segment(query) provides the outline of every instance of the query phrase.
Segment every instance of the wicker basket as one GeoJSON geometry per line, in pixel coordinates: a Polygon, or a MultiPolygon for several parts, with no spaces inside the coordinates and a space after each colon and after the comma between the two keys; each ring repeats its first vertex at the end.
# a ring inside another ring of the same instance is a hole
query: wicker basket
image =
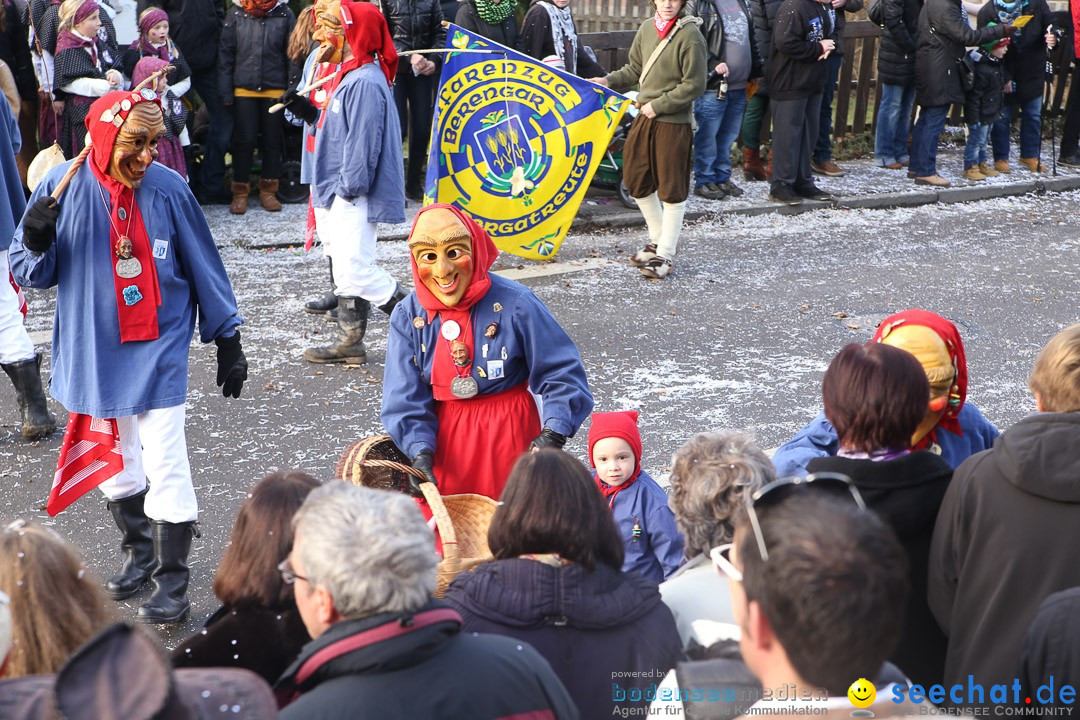
{"type": "MultiPolygon", "coordinates": [[[[493,499],[477,494],[465,494],[442,496],[432,483],[425,482],[419,484],[438,527],[442,545],[443,557],[438,567],[436,596],[441,597],[452,580],[461,572],[492,559],[487,540],[487,531],[497,504],[493,499]]],[[[348,446],[338,462],[335,474],[344,480],[372,488],[405,492],[408,485],[408,476],[424,477],[420,472],[412,468],[407,457],[394,444],[389,435],[378,435],[359,440],[348,446]]]]}

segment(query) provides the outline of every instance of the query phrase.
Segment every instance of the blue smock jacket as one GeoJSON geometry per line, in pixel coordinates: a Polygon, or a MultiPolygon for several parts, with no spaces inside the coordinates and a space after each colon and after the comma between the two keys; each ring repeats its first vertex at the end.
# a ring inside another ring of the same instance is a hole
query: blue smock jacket
{"type": "Polygon", "coordinates": [[[684,552],[684,539],[677,528],[674,515],[669,506],[667,493],[642,469],[637,481],[616,495],[612,507],[613,516],[625,546],[625,555],[622,572],[635,572],[658,584],[674,573],[682,564],[684,552]],[[639,537],[634,538],[634,525],[640,528],[639,537]]]}
{"type": "MultiPolygon", "coordinates": [[[[6,102],[0,103],[0,131],[0,169],[4,186],[0,192],[0,251],[8,250],[12,242],[16,225],[24,213],[26,203],[21,180],[16,163],[15,157],[21,148],[21,137],[15,117],[6,102]],[[11,153],[5,151],[7,147],[11,147],[11,153]]],[[[0,274],[6,275],[5,268],[0,267],[0,274]]],[[[5,276],[0,281],[7,281],[5,276]]]]}
{"type": "MultiPolygon", "coordinates": [[[[778,477],[807,474],[807,464],[814,458],[836,455],[839,449],[837,433],[822,411],[819,415],[776,451],[772,458],[778,477]]],[[[941,457],[954,469],[970,456],[991,447],[999,432],[972,403],[968,402],[962,406],[957,418],[963,432],[963,437],[938,427],[935,440],[941,449],[941,457]]]]}
{"type": "Polygon", "coordinates": [[[328,209],[336,196],[350,202],[362,196],[367,198],[369,222],[399,223],[405,222],[404,166],[400,125],[392,94],[378,63],[368,63],[347,74],[335,91],[323,112],[326,116],[322,127],[317,130],[313,172],[312,201],[315,208],[328,209]]]}
{"type": "MultiPolygon", "coordinates": [[[[530,391],[540,396],[542,425],[566,436],[572,436],[592,410],[593,400],[578,349],[544,304],[525,286],[492,274],[490,290],[473,306],[472,325],[474,348],[472,376],[478,384],[480,394],[498,393],[528,382],[530,391]],[[490,323],[498,323],[495,338],[486,338],[485,331],[490,323]]],[[[382,422],[397,446],[411,458],[426,450],[435,451],[438,424],[430,379],[435,348],[440,341],[441,318],[437,315],[430,323],[426,322],[427,313],[413,292],[397,306],[392,315],[387,350],[382,409],[382,422]],[[421,328],[414,326],[414,318],[426,319],[421,328]]]]}
{"type": "MultiPolygon", "coordinates": [[[[122,417],[185,403],[187,391],[189,350],[197,311],[202,342],[233,334],[241,322],[229,279],[201,209],[181,175],[155,162],[149,167],[136,196],[151,246],[157,248],[155,261],[162,302],[158,309],[159,339],[121,343],[113,279],[115,256],[111,246],[108,198],[87,163],[77,172],[61,199],[56,242],[42,255],[24,249],[21,223],[11,248],[11,264],[18,283],[35,288],[58,287],[53,331],[51,395],[69,411],[104,418],[122,417]]],[[[67,170],[70,162],[53,169],[36,189],[30,202],[50,193],[67,170]]]]}

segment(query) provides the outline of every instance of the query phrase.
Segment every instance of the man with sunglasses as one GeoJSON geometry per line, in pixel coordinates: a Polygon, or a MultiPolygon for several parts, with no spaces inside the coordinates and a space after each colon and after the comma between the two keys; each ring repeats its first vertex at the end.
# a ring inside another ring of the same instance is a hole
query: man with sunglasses
{"type": "MultiPolygon", "coordinates": [[[[680,664],[675,670],[679,691],[691,699],[678,704],[691,717],[722,717],[748,712],[745,678],[747,668],[760,684],[760,693],[751,713],[796,716],[812,708],[817,712],[851,712],[848,688],[860,678],[876,678],[877,701],[870,709],[878,718],[912,712],[910,705],[893,703],[892,683],[904,681],[895,668],[883,662],[899,638],[908,588],[906,558],[893,532],[873,513],[868,511],[850,480],[834,473],[780,479],[755,492],[736,526],[734,543],[713,548],[710,554],[719,571],[727,576],[735,620],[740,629],[739,654],[742,660],[722,659],[680,664]]],[[[672,686],[670,675],[658,692],[660,701],[672,686]]]]}

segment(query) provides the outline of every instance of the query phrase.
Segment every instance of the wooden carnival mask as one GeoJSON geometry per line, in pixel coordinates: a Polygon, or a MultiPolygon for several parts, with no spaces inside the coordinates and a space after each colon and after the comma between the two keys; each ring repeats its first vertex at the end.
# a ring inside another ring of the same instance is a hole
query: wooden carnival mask
{"type": "Polygon", "coordinates": [[[140,185],[149,166],[160,155],[156,146],[165,133],[162,110],[156,102],[141,102],[134,105],[121,126],[114,142],[107,174],[128,188],[137,189],[140,185]]]}
{"type": "Polygon", "coordinates": [[[316,61],[322,63],[341,63],[344,57],[345,41],[344,30],[340,7],[340,0],[317,0],[311,10],[314,16],[315,28],[312,38],[320,43],[316,61]]]}
{"type": "Polygon", "coordinates": [[[433,209],[421,214],[417,220],[409,239],[409,249],[417,269],[417,275],[428,290],[447,307],[454,307],[461,301],[472,281],[474,270],[472,239],[468,230],[459,217],[449,210],[433,209]]]}

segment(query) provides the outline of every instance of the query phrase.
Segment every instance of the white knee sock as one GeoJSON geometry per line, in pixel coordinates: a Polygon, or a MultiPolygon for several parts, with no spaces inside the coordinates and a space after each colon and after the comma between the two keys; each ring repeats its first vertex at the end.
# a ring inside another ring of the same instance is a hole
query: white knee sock
{"type": "Polygon", "coordinates": [[[663,203],[662,222],[662,228],[658,242],[658,255],[670,260],[674,258],[682,226],[686,203],[686,201],[678,203],[663,203]]]}
{"type": "Polygon", "coordinates": [[[657,193],[655,193],[643,198],[635,198],[637,204],[643,215],[647,225],[650,243],[658,243],[661,236],[664,212],[657,193]]]}

